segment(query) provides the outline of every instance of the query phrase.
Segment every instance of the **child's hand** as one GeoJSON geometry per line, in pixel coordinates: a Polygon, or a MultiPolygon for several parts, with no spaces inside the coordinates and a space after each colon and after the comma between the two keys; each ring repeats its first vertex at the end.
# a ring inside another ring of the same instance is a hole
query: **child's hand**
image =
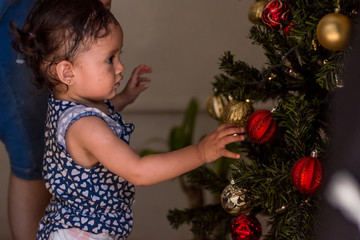
{"type": "Polygon", "coordinates": [[[142,77],[142,74],[151,73],[152,71],[151,67],[150,67],[146,65],[141,65],[137,67],[133,70],[133,71],[130,79],[126,85],[123,91],[116,95],[114,98],[110,99],[111,103],[115,106],[114,107],[115,112],[118,112],[122,110],[129,104],[133,102],[139,95],[142,92],[148,88],[148,85],[145,83],[150,81],[151,80],[145,77],[142,77]]]}
{"type": "Polygon", "coordinates": [[[244,133],[244,128],[240,128],[235,124],[224,124],[219,126],[216,130],[208,135],[197,144],[199,150],[205,162],[210,162],[214,161],[223,156],[230,158],[236,158],[236,159],[240,158],[240,154],[232,152],[226,149],[226,145],[233,142],[242,141],[246,138],[241,134],[244,133]]]}
{"type": "Polygon", "coordinates": [[[125,98],[126,99],[128,104],[133,102],[139,95],[142,92],[148,88],[148,84],[146,84],[146,82],[150,82],[151,80],[141,75],[148,73],[152,73],[152,68],[144,64],[137,67],[133,70],[131,77],[124,89],[121,93],[125,98]]]}

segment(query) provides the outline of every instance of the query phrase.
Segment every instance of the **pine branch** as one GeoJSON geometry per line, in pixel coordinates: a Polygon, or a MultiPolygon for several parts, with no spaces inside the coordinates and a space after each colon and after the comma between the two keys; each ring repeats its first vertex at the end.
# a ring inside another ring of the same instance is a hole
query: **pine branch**
{"type": "Polygon", "coordinates": [[[209,192],[220,194],[223,190],[229,183],[229,181],[219,176],[212,170],[209,167],[203,166],[200,167],[186,174],[186,178],[188,183],[193,184],[200,187],[200,186],[204,189],[211,191],[209,192]]]}
{"type": "MultiPolygon", "coordinates": [[[[276,109],[271,115],[279,126],[279,135],[275,141],[263,144],[256,144],[247,139],[238,145],[240,154],[244,157],[230,166],[236,186],[249,190],[252,201],[253,213],[261,212],[269,217],[270,230],[264,238],[266,240],[302,240],[311,239],[318,224],[317,214],[318,206],[320,199],[318,194],[306,195],[299,192],[293,185],[291,181],[291,171],[295,162],[303,157],[309,156],[315,148],[318,152],[318,159],[325,164],[327,157],[327,148],[328,138],[331,134],[329,127],[329,114],[336,89],[343,84],[344,60],[352,46],[340,51],[332,51],[320,46],[316,31],[318,23],[326,14],[333,13],[339,2],[338,0],[286,0],[291,9],[291,32],[289,36],[280,31],[276,31],[262,24],[255,25],[250,28],[250,38],[254,44],[262,47],[267,58],[264,69],[259,70],[240,60],[235,60],[235,56],[227,50],[220,59],[220,69],[222,73],[216,76],[213,85],[217,93],[238,100],[250,99],[254,102],[272,100],[276,100],[277,104],[276,109]]],[[[209,225],[213,230],[218,220],[223,227],[223,237],[229,232],[224,226],[228,226],[230,217],[219,205],[213,205],[195,209],[173,210],[169,216],[173,226],[177,227],[183,223],[192,224],[192,230],[198,239],[206,239],[211,235],[211,231],[205,232],[209,225]]],[[[187,181],[217,194],[228,184],[223,169],[220,174],[210,168],[203,167],[187,175],[187,181]]],[[[359,24],[360,5],[358,0],[340,1],[340,13],[348,16],[354,25],[359,24]]]]}
{"type": "Polygon", "coordinates": [[[292,155],[296,159],[310,155],[311,151],[318,147],[321,142],[320,131],[320,126],[319,109],[320,103],[315,97],[309,101],[306,100],[304,96],[297,97],[293,96],[289,96],[288,98],[284,98],[279,104],[278,108],[273,114],[274,119],[279,123],[279,127],[282,133],[282,138],[286,144],[286,148],[279,151],[283,152],[286,151],[292,155]]]}
{"type": "Polygon", "coordinates": [[[233,56],[228,50],[220,60],[220,68],[224,73],[214,77],[217,81],[212,85],[226,96],[230,96],[237,100],[244,100],[249,98],[253,98],[255,92],[259,93],[259,91],[262,87],[262,76],[259,70],[255,68],[250,66],[246,63],[242,61],[235,61],[233,56]]]}
{"type": "Polygon", "coordinates": [[[302,194],[295,189],[291,182],[290,175],[292,164],[290,160],[279,165],[275,162],[271,165],[267,165],[255,162],[248,163],[242,162],[234,167],[236,185],[250,190],[253,201],[253,207],[257,209],[262,209],[267,211],[263,213],[270,215],[271,217],[268,223],[271,225],[271,229],[265,239],[310,239],[302,236],[310,236],[314,230],[313,226],[316,224],[316,217],[314,212],[317,207],[316,203],[319,198],[315,195],[307,196],[302,194]]]}
{"type": "MultiPolygon", "coordinates": [[[[212,239],[214,234],[217,236],[216,240],[226,239],[223,232],[221,235],[213,232],[220,226],[229,226],[231,218],[222,208],[218,203],[217,205],[208,205],[201,208],[191,209],[177,210],[179,209],[170,210],[167,217],[172,227],[176,229],[183,224],[188,224],[192,225],[191,230],[194,234],[195,240],[206,239],[212,239]]],[[[226,228],[227,233],[230,230],[226,228]]]]}

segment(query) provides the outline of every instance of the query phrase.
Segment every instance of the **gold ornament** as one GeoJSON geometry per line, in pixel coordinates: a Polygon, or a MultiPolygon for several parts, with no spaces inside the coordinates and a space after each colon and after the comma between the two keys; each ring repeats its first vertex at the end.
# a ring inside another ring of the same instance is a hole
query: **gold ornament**
{"type": "Polygon", "coordinates": [[[324,48],[335,51],[343,50],[348,46],[350,38],[352,27],[352,23],[349,17],[342,14],[336,13],[331,13],[324,16],[319,22],[317,26],[317,37],[319,42],[324,48]]]}
{"type": "Polygon", "coordinates": [[[239,101],[231,100],[225,107],[221,118],[223,122],[228,123],[235,123],[239,125],[240,127],[244,127],[246,124],[247,119],[251,114],[254,111],[252,105],[249,101],[239,101]]]}
{"type": "Polygon", "coordinates": [[[277,75],[273,73],[272,72],[268,78],[269,81],[273,80],[276,76],[277,75]]]}
{"type": "Polygon", "coordinates": [[[221,120],[221,117],[223,113],[225,105],[227,104],[228,100],[222,95],[221,94],[216,96],[214,93],[212,94],[211,94],[207,101],[206,108],[207,106],[207,110],[210,116],[217,120],[221,120]]]}
{"type": "Polygon", "coordinates": [[[284,65],[288,67],[289,69],[290,67],[291,69],[292,65],[290,61],[286,59],[284,65]]]}
{"type": "Polygon", "coordinates": [[[249,191],[245,189],[235,186],[233,180],[223,191],[221,195],[221,204],[223,208],[223,209],[231,215],[235,216],[245,214],[250,212],[252,207],[252,203],[249,191]]]}
{"type": "Polygon", "coordinates": [[[259,24],[262,23],[262,14],[264,7],[266,3],[266,1],[260,0],[259,1],[255,1],[250,8],[248,13],[248,17],[249,21],[255,24],[259,24]]]}
{"type": "Polygon", "coordinates": [[[317,49],[317,45],[315,41],[316,40],[312,40],[312,45],[315,52],[317,49]]]}

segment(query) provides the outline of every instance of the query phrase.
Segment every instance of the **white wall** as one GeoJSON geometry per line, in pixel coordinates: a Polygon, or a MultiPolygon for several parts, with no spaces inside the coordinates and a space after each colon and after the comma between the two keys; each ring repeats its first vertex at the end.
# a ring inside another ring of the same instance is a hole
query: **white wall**
{"type": "MultiPolygon", "coordinates": [[[[197,121],[196,139],[215,128],[217,123],[209,117],[204,109],[207,98],[211,94],[213,78],[219,72],[218,67],[219,57],[227,50],[231,50],[239,59],[244,60],[256,67],[261,67],[264,61],[263,53],[260,47],[252,45],[248,37],[248,30],[251,25],[247,18],[248,11],[253,1],[223,0],[113,0],[112,10],[122,26],[124,33],[124,43],[122,60],[126,68],[124,75],[126,80],[135,66],[144,63],[152,66],[153,70],[151,76],[152,82],[149,89],[140,96],[138,100],[124,111],[123,116],[126,121],[135,123],[136,129],[132,137],[131,146],[138,150],[147,147],[164,149],[164,144],[160,143],[155,139],[166,139],[170,128],[181,123],[182,113],[191,97],[195,97],[199,100],[202,110],[197,121]]],[[[136,203],[134,207],[135,222],[133,233],[128,240],[191,239],[191,234],[186,226],[177,231],[171,229],[167,221],[166,216],[168,209],[187,207],[187,203],[176,179],[149,187],[137,187],[136,203]]],[[[9,167],[8,158],[2,145],[0,145],[0,192],[4,193],[0,197],[0,239],[6,240],[10,238],[6,214],[7,184],[9,173],[9,167]]]]}

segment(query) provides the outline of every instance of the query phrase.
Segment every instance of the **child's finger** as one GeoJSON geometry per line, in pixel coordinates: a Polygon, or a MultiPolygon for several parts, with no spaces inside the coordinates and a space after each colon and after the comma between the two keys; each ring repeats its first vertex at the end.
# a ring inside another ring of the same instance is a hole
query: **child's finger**
{"type": "Polygon", "coordinates": [[[146,84],[141,84],[137,86],[138,92],[140,93],[147,89],[149,86],[146,84]]]}
{"type": "Polygon", "coordinates": [[[151,80],[150,79],[145,77],[142,77],[138,79],[139,84],[140,83],[145,82],[151,82],[151,80]]]}
{"type": "Polygon", "coordinates": [[[219,131],[221,131],[227,128],[232,128],[237,127],[238,129],[238,125],[233,123],[226,123],[221,125],[216,129],[219,131]]]}
{"type": "Polygon", "coordinates": [[[138,70],[138,74],[150,73],[152,72],[152,68],[151,67],[144,64],[136,68],[138,70]]]}
{"type": "Polygon", "coordinates": [[[234,127],[228,127],[230,128],[226,128],[218,132],[218,136],[221,138],[225,136],[232,135],[242,135],[245,131],[245,129],[244,128],[234,127]]]}
{"type": "Polygon", "coordinates": [[[133,76],[137,77],[138,76],[145,73],[151,73],[152,71],[151,67],[148,66],[143,64],[144,65],[140,65],[133,70],[132,75],[133,76]]]}
{"type": "Polygon", "coordinates": [[[229,158],[239,159],[240,158],[240,154],[239,153],[235,153],[230,151],[226,149],[223,149],[221,152],[222,156],[229,158]]]}
{"type": "Polygon", "coordinates": [[[230,143],[237,142],[245,140],[245,136],[243,135],[234,134],[232,135],[228,135],[222,138],[221,137],[221,142],[224,146],[230,143]]]}

